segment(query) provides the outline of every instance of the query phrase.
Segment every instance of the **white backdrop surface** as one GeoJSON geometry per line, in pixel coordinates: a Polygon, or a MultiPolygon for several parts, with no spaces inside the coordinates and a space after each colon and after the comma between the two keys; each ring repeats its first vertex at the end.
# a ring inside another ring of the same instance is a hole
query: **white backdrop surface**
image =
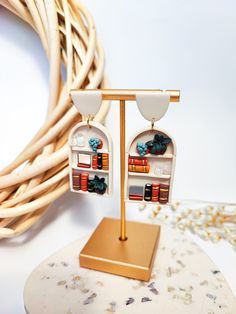
{"type": "MultiPolygon", "coordinates": [[[[236,202],[236,122],[235,88],[236,58],[236,3],[232,0],[221,1],[217,0],[197,1],[179,0],[114,1],[102,0],[98,1],[84,0],[83,2],[94,16],[99,38],[102,42],[106,55],[106,72],[113,88],[148,88],[181,89],[181,103],[171,104],[168,113],[157,125],[173,134],[178,148],[174,194],[175,199],[192,199],[228,202],[236,202]]],[[[30,28],[0,6],[0,89],[1,95],[0,132],[1,136],[0,163],[1,168],[14,158],[39,128],[45,116],[48,91],[48,63],[37,35],[30,28]]],[[[0,313],[23,313],[22,300],[22,290],[28,274],[40,261],[54,251],[77,237],[82,236],[93,229],[104,214],[117,216],[119,195],[118,158],[115,158],[115,166],[114,197],[97,202],[96,198],[83,197],[69,193],[54,203],[50,210],[40,223],[25,235],[16,240],[0,242],[0,294],[1,304],[0,313]]],[[[234,289],[236,256],[226,243],[215,246],[201,242],[203,246],[222,270],[234,289]],[[221,258],[223,252],[225,260],[221,258]]],[[[127,105],[127,139],[135,132],[147,125],[135,106],[127,105]]],[[[118,153],[118,106],[112,106],[105,123],[113,136],[117,157],[118,153]]],[[[139,214],[130,208],[127,214],[135,218],[139,214]]]]}

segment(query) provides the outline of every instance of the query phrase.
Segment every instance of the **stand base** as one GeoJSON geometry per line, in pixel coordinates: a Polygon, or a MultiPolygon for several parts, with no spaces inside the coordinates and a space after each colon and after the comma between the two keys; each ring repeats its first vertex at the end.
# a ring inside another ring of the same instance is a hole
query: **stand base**
{"type": "Polygon", "coordinates": [[[128,239],[125,241],[119,241],[120,223],[119,219],[104,218],[98,226],[80,253],[79,258],[81,267],[83,267],[110,273],[136,279],[148,281],[150,278],[154,259],[160,233],[160,226],[156,225],[134,222],[127,222],[127,233],[128,239]]]}

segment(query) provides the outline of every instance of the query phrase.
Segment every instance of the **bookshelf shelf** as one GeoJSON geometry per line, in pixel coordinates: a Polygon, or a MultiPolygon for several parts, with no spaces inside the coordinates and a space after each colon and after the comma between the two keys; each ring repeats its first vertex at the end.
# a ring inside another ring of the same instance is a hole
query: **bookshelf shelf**
{"type": "Polygon", "coordinates": [[[76,193],[83,194],[87,194],[99,196],[102,197],[100,196],[104,196],[108,197],[109,196],[107,192],[103,194],[102,195],[94,192],[91,192],[79,190],[71,189],[71,191],[76,193]]]}
{"type": "Polygon", "coordinates": [[[86,168],[74,166],[72,164],[72,168],[79,170],[82,172],[86,172],[86,171],[90,172],[99,173],[109,174],[109,170],[101,170],[103,169],[99,170],[101,169],[86,168]]]}
{"type": "Polygon", "coordinates": [[[109,153],[109,151],[107,150],[102,149],[98,149],[97,152],[92,151],[89,147],[84,148],[84,147],[75,146],[71,146],[72,151],[75,151],[83,153],[97,154],[98,153],[109,153]]]}
{"type": "Polygon", "coordinates": [[[135,152],[131,152],[129,153],[130,157],[134,157],[147,158],[165,159],[171,159],[173,158],[173,154],[156,155],[148,154],[142,157],[137,153],[135,152]]]}
{"type": "Polygon", "coordinates": [[[169,175],[157,175],[150,173],[144,173],[132,172],[127,173],[130,175],[128,176],[134,176],[147,177],[159,179],[170,179],[171,176],[169,175]]]}
{"type": "Polygon", "coordinates": [[[163,204],[159,202],[155,202],[142,200],[141,201],[139,200],[135,200],[125,199],[125,202],[129,203],[142,204],[140,203],[144,204],[148,204],[153,205],[153,204],[156,205],[167,206],[171,204],[169,203],[163,204]]]}

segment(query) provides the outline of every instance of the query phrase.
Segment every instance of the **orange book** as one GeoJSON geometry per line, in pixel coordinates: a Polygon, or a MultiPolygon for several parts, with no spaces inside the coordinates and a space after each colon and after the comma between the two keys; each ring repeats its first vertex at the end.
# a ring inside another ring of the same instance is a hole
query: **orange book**
{"type": "Polygon", "coordinates": [[[131,172],[136,172],[145,173],[149,173],[150,169],[150,165],[143,166],[139,165],[128,165],[128,171],[131,172]]]}
{"type": "Polygon", "coordinates": [[[108,153],[102,153],[102,169],[105,170],[109,170],[109,157],[108,153]]]}

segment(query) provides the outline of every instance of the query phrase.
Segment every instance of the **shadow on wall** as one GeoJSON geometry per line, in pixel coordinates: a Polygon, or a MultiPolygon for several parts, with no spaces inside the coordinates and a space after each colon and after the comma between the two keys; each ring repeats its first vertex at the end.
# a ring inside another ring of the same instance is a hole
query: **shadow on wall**
{"type": "Polygon", "coordinates": [[[46,54],[42,46],[42,44],[36,32],[26,23],[21,19],[0,5],[0,12],[1,22],[0,27],[1,37],[9,42],[13,42],[15,46],[19,47],[20,50],[24,50],[29,56],[29,58],[33,58],[38,64],[38,68],[41,72],[41,73],[45,80],[45,82],[48,82],[49,67],[46,54]],[[4,30],[5,31],[1,30],[1,25],[4,25],[4,30]],[[17,23],[15,22],[17,18],[17,23]]]}
{"type": "MultiPolygon", "coordinates": [[[[77,226],[81,226],[89,228],[95,228],[98,224],[101,219],[105,216],[114,216],[114,203],[109,197],[101,199],[95,195],[88,197],[83,195],[79,195],[68,191],[58,199],[50,205],[47,211],[39,221],[23,234],[18,237],[8,239],[4,239],[0,242],[1,247],[7,246],[8,247],[16,247],[31,241],[35,237],[39,235],[43,229],[45,229],[51,225],[54,221],[59,219],[66,211],[69,211],[69,217],[70,221],[69,223],[77,226]]],[[[65,220],[65,229],[67,224],[65,220]]],[[[116,210],[116,215],[118,212],[116,210]]]]}

